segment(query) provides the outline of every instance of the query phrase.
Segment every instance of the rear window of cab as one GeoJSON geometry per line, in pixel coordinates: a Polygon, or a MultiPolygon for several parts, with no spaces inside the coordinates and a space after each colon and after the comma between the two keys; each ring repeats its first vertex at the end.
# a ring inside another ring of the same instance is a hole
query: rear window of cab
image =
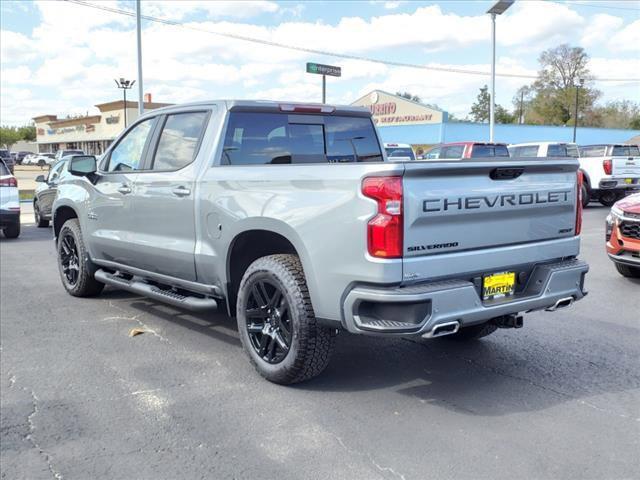
{"type": "Polygon", "coordinates": [[[246,112],[232,112],[230,112],[221,161],[221,165],[291,164],[370,162],[383,161],[379,141],[370,117],[356,117],[336,115],[313,115],[278,113],[246,112]]]}

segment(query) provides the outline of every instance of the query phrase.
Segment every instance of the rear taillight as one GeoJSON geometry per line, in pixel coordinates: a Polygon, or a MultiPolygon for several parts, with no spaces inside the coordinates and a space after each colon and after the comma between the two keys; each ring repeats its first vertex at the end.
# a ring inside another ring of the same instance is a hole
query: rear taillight
{"type": "Polygon", "coordinates": [[[8,177],[6,178],[0,179],[0,187],[16,187],[18,186],[17,181],[15,177],[8,177]]]}
{"type": "Polygon", "coordinates": [[[612,173],[612,160],[610,159],[607,159],[603,160],[603,169],[606,175],[611,175],[612,173]]]}
{"type": "Polygon", "coordinates": [[[382,177],[368,177],[363,180],[362,187],[363,196],[376,200],[378,208],[377,213],[368,223],[368,251],[371,256],[382,258],[401,258],[403,253],[403,219],[402,206],[403,198],[402,177],[396,176],[386,176],[382,177]]]}
{"type": "Polygon", "coordinates": [[[582,171],[578,170],[577,173],[577,184],[576,182],[577,193],[576,197],[577,201],[576,211],[575,230],[575,235],[580,235],[581,231],[582,224],[582,220],[583,202],[582,204],[583,187],[582,189],[584,179],[582,171]]]}

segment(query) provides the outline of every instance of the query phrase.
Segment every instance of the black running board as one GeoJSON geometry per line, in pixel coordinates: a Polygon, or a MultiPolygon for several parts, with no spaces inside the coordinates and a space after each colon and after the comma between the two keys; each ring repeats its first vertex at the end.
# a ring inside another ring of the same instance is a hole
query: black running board
{"type": "Polygon", "coordinates": [[[186,296],[171,290],[163,290],[156,286],[144,282],[136,277],[130,280],[100,269],[95,272],[95,279],[101,282],[119,289],[126,290],[136,294],[148,297],[152,299],[178,307],[194,311],[201,311],[217,308],[217,303],[215,299],[207,297],[186,296]]]}

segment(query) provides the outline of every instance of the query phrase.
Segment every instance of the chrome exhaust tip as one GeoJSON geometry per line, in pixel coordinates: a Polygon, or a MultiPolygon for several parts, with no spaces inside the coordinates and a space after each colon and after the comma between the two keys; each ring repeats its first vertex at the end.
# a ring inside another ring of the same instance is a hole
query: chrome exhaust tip
{"type": "Polygon", "coordinates": [[[571,306],[574,301],[574,299],[571,295],[571,297],[567,297],[559,299],[555,304],[551,307],[546,308],[546,311],[552,312],[562,308],[565,308],[571,306]]]}
{"type": "Polygon", "coordinates": [[[454,334],[458,332],[460,328],[460,321],[454,321],[452,322],[448,322],[436,325],[428,332],[422,335],[422,338],[433,338],[447,335],[454,334]]]}

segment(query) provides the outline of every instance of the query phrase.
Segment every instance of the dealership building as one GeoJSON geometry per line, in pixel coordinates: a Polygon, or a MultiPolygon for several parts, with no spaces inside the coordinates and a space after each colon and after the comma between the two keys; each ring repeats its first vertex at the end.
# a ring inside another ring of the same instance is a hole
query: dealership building
{"type": "MultiPolygon", "coordinates": [[[[59,118],[55,115],[43,115],[33,118],[36,128],[36,138],[39,152],[43,153],[47,152],[52,153],[60,149],[80,149],[89,154],[99,155],[103,153],[110,144],[125,127],[125,113],[127,124],[131,124],[138,116],[138,102],[126,101],[126,113],[124,100],[119,100],[95,105],[99,109],[99,114],[68,118],[59,118]]],[[[144,110],[150,110],[169,105],[169,103],[148,102],[144,102],[144,110]]]]}

